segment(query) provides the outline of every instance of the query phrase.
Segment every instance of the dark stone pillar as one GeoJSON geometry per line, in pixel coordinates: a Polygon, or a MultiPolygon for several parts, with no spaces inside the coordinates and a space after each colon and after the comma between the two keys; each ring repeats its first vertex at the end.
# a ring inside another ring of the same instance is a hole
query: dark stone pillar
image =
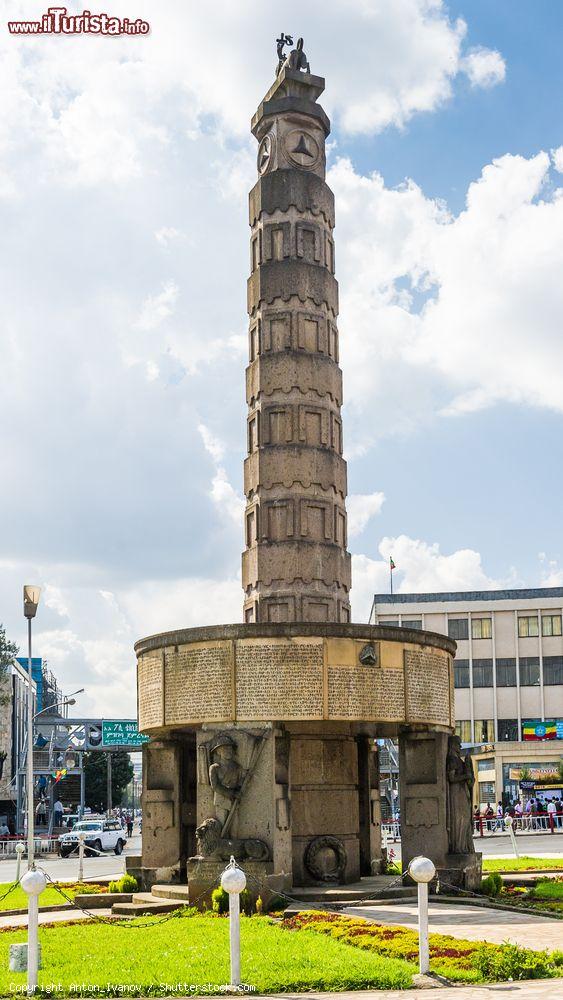
{"type": "Polygon", "coordinates": [[[440,732],[413,732],[405,731],[399,735],[400,803],[402,867],[404,871],[414,856],[423,855],[430,858],[438,869],[446,869],[448,849],[446,759],[449,734],[440,732]]]}
{"type": "Polygon", "coordinates": [[[379,760],[377,750],[373,748],[374,740],[361,734],[357,737],[358,755],[359,834],[360,864],[360,876],[368,876],[381,871],[382,854],[381,847],[381,818],[379,776],[379,760]]]}

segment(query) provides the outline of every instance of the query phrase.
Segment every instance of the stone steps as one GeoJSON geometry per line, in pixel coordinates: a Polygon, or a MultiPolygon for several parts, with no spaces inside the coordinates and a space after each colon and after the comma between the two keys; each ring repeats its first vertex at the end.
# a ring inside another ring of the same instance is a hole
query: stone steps
{"type": "Polygon", "coordinates": [[[115,903],[112,907],[112,915],[126,916],[131,917],[141,916],[144,914],[158,914],[167,913],[180,908],[185,905],[186,900],[176,900],[172,899],[166,900],[155,896],[151,893],[135,893],[132,897],[132,902],[127,902],[115,903]]]}

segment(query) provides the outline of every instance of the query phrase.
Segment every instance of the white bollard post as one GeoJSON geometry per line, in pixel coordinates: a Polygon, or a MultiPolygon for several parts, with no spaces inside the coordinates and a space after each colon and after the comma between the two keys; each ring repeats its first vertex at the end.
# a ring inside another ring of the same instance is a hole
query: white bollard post
{"type": "Polygon", "coordinates": [[[505,825],[508,829],[515,857],[519,859],[520,855],[517,845],[514,831],[513,827],[514,823],[513,818],[509,815],[505,817],[505,825]]]}
{"type": "Polygon", "coordinates": [[[78,847],[79,857],[78,878],[78,882],[82,883],[84,879],[84,832],[79,832],[78,835],[79,846],[78,847]]]}
{"type": "Polygon", "coordinates": [[[244,873],[237,865],[232,855],[229,864],[221,876],[221,886],[229,895],[230,950],[231,987],[237,987],[241,985],[240,963],[240,893],[246,888],[246,877],[244,873]]]}
{"type": "Polygon", "coordinates": [[[46,879],[42,872],[30,868],[22,878],[21,883],[23,889],[28,895],[28,937],[27,960],[27,992],[33,994],[38,985],[39,948],[38,943],[38,897],[44,890],[46,886],[46,879]]]}
{"type": "Polygon", "coordinates": [[[408,874],[418,883],[418,910],[419,932],[419,970],[421,974],[427,974],[430,968],[429,961],[428,910],[428,883],[434,878],[436,871],[434,864],[430,859],[420,856],[411,860],[408,869],[408,874]]]}
{"type": "Polygon", "coordinates": [[[17,862],[16,860],[16,876],[15,881],[19,883],[20,879],[21,863],[23,854],[25,850],[25,846],[23,842],[18,841],[15,846],[17,862]]]}

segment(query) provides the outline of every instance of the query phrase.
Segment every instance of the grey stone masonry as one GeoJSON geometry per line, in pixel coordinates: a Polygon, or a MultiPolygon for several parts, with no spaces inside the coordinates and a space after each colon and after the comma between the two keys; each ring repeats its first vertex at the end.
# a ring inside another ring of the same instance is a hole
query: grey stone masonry
{"type": "Polygon", "coordinates": [[[324,89],[324,79],[283,67],[252,120],[252,131],[258,141],[257,167],[259,178],[250,195],[251,256],[248,286],[249,338],[249,364],[247,371],[248,436],[244,478],[246,499],[245,528],[246,551],[242,554],[245,622],[349,622],[350,614],[349,594],[351,581],[345,502],[347,488],[341,420],[342,388],[338,341],[338,286],[334,274],[334,197],[325,181],[325,141],[330,129],[328,118],[316,101],[324,89]]]}

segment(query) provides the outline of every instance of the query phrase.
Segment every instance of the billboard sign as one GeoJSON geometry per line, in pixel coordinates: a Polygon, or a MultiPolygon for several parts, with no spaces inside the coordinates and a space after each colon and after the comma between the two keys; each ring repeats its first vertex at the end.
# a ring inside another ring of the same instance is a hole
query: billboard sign
{"type": "Polygon", "coordinates": [[[144,735],[139,732],[136,720],[102,720],[102,747],[142,747],[143,744],[149,741],[149,737],[144,735]]]}

